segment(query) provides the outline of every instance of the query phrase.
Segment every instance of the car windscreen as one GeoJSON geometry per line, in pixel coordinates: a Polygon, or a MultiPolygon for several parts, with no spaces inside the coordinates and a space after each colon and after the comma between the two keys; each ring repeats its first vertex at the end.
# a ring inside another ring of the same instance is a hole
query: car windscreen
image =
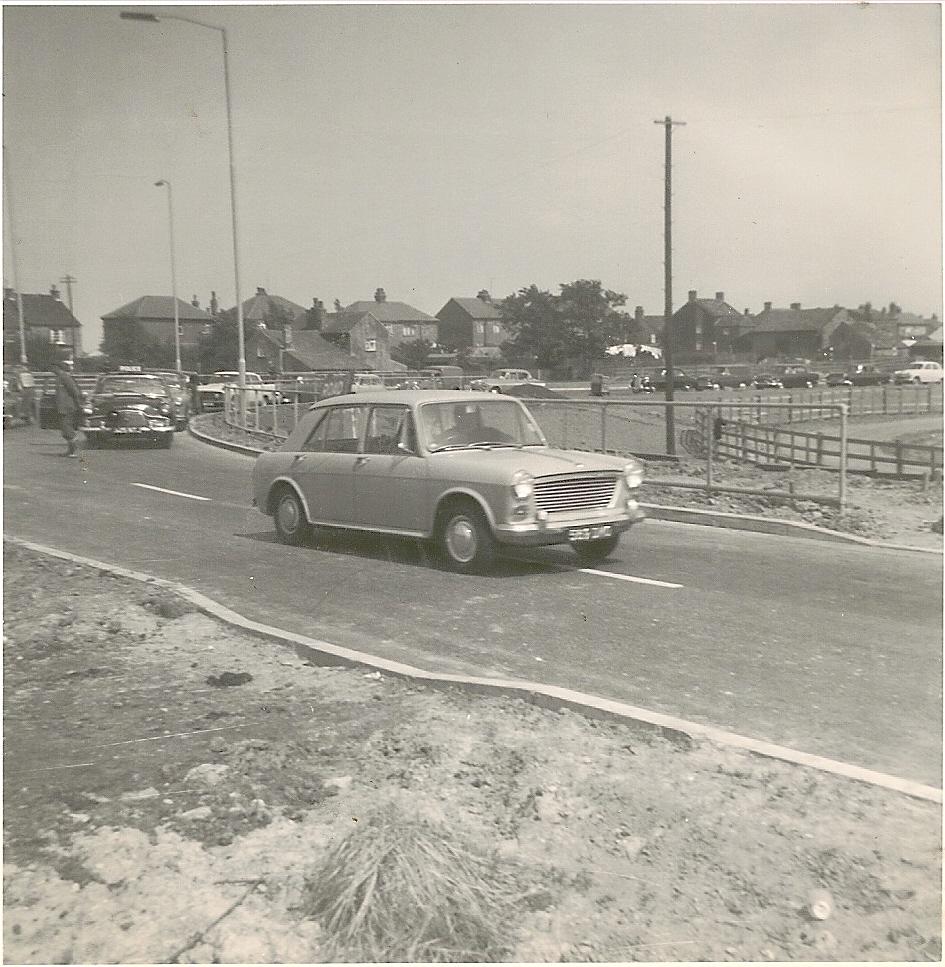
{"type": "Polygon", "coordinates": [[[153,379],[110,377],[100,381],[96,392],[103,393],[126,393],[146,395],[150,394],[163,395],[165,390],[163,381],[159,379],[153,379]]]}
{"type": "Polygon", "coordinates": [[[510,400],[496,399],[427,403],[420,405],[419,416],[421,431],[430,450],[457,449],[480,445],[513,446],[527,446],[544,445],[545,441],[540,429],[523,406],[510,400]]]}

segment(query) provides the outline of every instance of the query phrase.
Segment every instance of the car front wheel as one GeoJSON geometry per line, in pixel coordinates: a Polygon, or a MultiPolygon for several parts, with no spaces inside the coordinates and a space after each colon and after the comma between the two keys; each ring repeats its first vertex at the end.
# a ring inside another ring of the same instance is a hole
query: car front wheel
{"type": "Polygon", "coordinates": [[[281,541],[289,545],[297,546],[303,543],[311,532],[311,527],[306,518],[304,509],[298,496],[293,491],[285,491],[279,497],[276,506],[274,516],[275,529],[281,541]]]}
{"type": "Polygon", "coordinates": [[[438,531],[438,545],[442,558],[449,569],[461,573],[481,573],[491,566],[495,558],[495,542],[488,522],[481,510],[471,503],[451,506],[443,513],[438,531]]]}
{"type": "Polygon", "coordinates": [[[619,540],[619,534],[614,536],[583,542],[578,542],[571,545],[582,564],[597,564],[602,562],[610,556],[618,546],[619,540]]]}

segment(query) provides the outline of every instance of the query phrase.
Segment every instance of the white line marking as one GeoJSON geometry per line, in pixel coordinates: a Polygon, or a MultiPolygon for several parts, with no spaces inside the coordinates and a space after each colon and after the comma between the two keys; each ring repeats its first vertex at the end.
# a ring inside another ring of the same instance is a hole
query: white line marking
{"type": "Polygon", "coordinates": [[[211,498],[185,493],[146,484],[140,483],[132,482],[132,486],[138,487],[195,500],[200,501],[210,501],[211,498]]]}
{"type": "Polygon", "coordinates": [[[673,589],[684,588],[682,584],[667,582],[628,575],[587,568],[578,569],[583,573],[635,583],[643,584],[673,589]]]}

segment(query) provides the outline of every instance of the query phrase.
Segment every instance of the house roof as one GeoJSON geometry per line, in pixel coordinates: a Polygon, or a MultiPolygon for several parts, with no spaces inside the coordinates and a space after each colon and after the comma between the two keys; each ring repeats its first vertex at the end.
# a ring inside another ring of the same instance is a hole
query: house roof
{"type": "Polygon", "coordinates": [[[383,324],[398,323],[438,323],[436,318],[403,302],[391,301],[361,300],[353,303],[343,308],[342,314],[354,313],[359,315],[369,311],[376,320],[383,324]]]}
{"type": "Polygon", "coordinates": [[[745,318],[735,308],[726,302],[715,299],[704,298],[700,298],[693,301],[700,306],[710,315],[717,318],[725,316],[730,316],[740,319],[745,318]]]}
{"type": "Polygon", "coordinates": [[[331,313],[326,315],[322,322],[322,332],[331,334],[336,333],[348,332],[362,321],[368,319],[381,328],[381,331],[386,331],[373,311],[331,313]]]}
{"type": "Polygon", "coordinates": [[[793,309],[772,308],[761,312],[754,317],[753,332],[780,332],[819,331],[829,324],[842,309],[835,307],[827,308],[793,309]]]}
{"type": "MultiPolygon", "coordinates": [[[[59,330],[82,327],[65,304],[51,295],[22,293],[22,297],[25,328],[40,327],[59,330]]],[[[19,327],[19,320],[17,300],[15,294],[4,298],[3,309],[3,324],[5,329],[14,329],[19,327]]]]}
{"type": "Polygon", "coordinates": [[[274,307],[287,313],[291,318],[297,319],[308,311],[303,307],[281,296],[268,294],[263,288],[258,288],[256,294],[243,302],[243,316],[245,321],[253,322],[266,321],[270,316],[274,307]]]}
{"type": "Polygon", "coordinates": [[[638,318],[636,317],[631,317],[631,322],[633,326],[639,326],[643,331],[647,331],[655,333],[661,333],[664,327],[665,319],[663,315],[644,315],[638,318]]]}
{"type": "MultiPolygon", "coordinates": [[[[125,319],[157,319],[174,321],[174,298],[170,296],[152,296],[146,295],[102,316],[102,320],[125,319]]],[[[184,321],[210,321],[211,317],[206,311],[177,298],[178,319],[184,321]]]]}
{"type": "Polygon", "coordinates": [[[500,308],[491,303],[475,297],[452,297],[440,311],[441,313],[451,301],[462,309],[474,320],[493,321],[502,321],[504,316],[500,308]]]}
{"type": "MultiPolygon", "coordinates": [[[[283,350],[285,356],[300,363],[298,369],[321,370],[343,370],[364,369],[365,365],[357,357],[347,354],[330,343],[314,330],[293,331],[292,346],[288,349],[283,350]]],[[[276,347],[282,348],[282,334],[269,330],[260,329],[254,334],[255,338],[264,339],[276,347]]],[[[291,369],[289,364],[284,368],[291,369]]]]}
{"type": "Polygon", "coordinates": [[[874,348],[895,348],[901,341],[899,334],[899,323],[895,317],[882,317],[869,322],[861,321],[855,321],[848,323],[849,329],[858,335],[867,339],[874,348]]]}

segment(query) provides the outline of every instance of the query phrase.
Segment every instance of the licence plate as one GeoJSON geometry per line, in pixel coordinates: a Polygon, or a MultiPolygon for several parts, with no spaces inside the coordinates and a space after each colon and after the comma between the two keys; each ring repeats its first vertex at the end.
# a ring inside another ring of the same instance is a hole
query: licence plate
{"type": "Polygon", "coordinates": [[[575,542],[600,539],[611,537],[613,533],[613,529],[612,525],[597,525],[585,527],[569,529],[568,536],[569,541],[575,542]]]}

